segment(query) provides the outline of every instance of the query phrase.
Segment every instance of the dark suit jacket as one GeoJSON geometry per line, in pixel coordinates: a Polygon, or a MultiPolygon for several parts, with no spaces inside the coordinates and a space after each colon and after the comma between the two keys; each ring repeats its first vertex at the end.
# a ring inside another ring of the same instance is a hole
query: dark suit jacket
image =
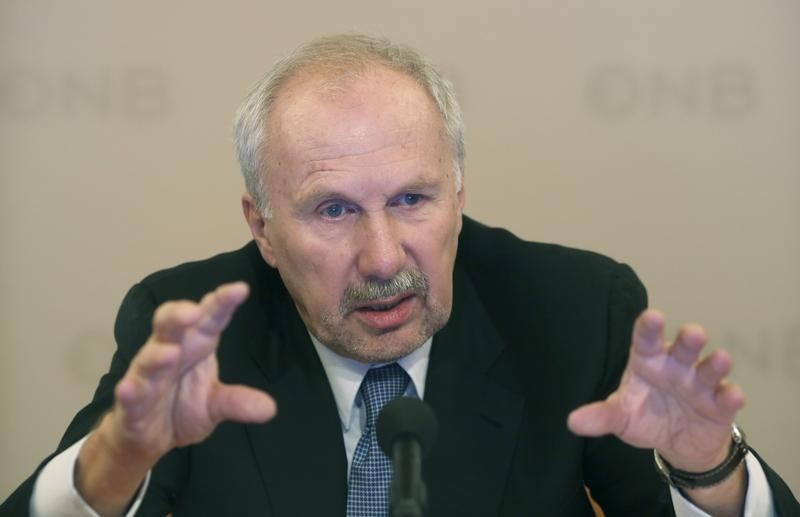
{"type": "MultiPolygon", "coordinates": [[[[568,412],[582,404],[605,397],[617,385],[627,358],[632,322],[646,304],[646,292],[631,269],[599,255],[557,246],[523,242],[504,230],[489,229],[465,217],[454,273],[454,302],[451,320],[434,338],[425,394],[441,425],[437,443],[424,464],[432,516],[593,515],[584,490],[586,484],[608,515],[672,515],[668,491],[653,469],[651,452],[630,448],[614,438],[584,439],[570,434],[565,424],[568,412]]],[[[223,337],[218,353],[222,380],[247,384],[268,391],[278,401],[278,417],[264,425],[223,424],[203,443],[171,452],[157,465],[139,514],[299,516],[344,515],[346,492],[346,461],[339,418],[329,384],[304,326],[277,272],[265,264],[253,242],[240,250],[155,273],[133,287],[124,300],[114,329],[119,346],[92,402],[73,419],[58,450],[83,437],[112,403],[114,387],[149,334],[153,310],[166,299],[197,298],[222,283],[242,279],[252,286],[250,299],[238,310],[223,337]]],[[[771,486],[785,515],[797,504],[781,480],[768,470],[771,486]]],[[[20,509],[30,496],[30,480],[6,504],[20,509]]]]}

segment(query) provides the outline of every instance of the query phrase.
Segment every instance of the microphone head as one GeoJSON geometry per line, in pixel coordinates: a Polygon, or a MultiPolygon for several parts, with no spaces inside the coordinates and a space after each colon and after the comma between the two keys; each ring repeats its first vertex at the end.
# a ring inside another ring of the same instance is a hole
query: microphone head
{"type": "Polygon", "coordinates": [[[438,426],[433,410],[429,405],[420,399],[409,397],[399,397],[388,403],[379,414],[376,426],[377,438],[380,447],[388,456],[392,457],[392,449],[395,442],[402,438],[411,438],[417,440],[424,456],[431,448],[436,438],[438,426]]]}

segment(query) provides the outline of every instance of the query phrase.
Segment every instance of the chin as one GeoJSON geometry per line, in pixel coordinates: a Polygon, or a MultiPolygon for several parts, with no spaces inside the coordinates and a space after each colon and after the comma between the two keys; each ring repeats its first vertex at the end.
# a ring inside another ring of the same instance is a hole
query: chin
{"type": "Polygon", "coordinates": [[[413,336],[392,336],[389,332],[380,336],[354,337],[345,341],[331,341],[334,345],[329,346],[332,350],[340,355],[365,363],[382,363],[394,361],[410,354],[424,344],[430,336],[417,333],[413,336]]]}
{"type": "Polygon", "coordinates": [[[390,362],[401,358],[411,353],[425,343],[432,333],[426,332],[419,325],[414,328],[403,328],[387,331],[377,335],[360,328],[354,329],[343,325],[336,327],[327,326],[320,332],[315,334],[322,343],[337,354],[366,364],[390,362]]]}
{"type": "Polygon", "coordinates": [[[352,322],[340,321],[338,325],[325,325],[315,334],[322,343],[339,355],[367,364],[392,362],[408,355],[420,347],[446,324],[450,312],[449,308],[445,310],[434,310],[430,312],[420,321],[418,320],[413,324],[375,334],[357,325],[353,329],[352,322]]]}

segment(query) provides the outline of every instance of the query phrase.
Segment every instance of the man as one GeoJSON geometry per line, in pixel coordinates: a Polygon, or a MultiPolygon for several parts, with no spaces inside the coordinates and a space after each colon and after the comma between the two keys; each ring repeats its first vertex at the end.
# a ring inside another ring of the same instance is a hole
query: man
{"type": "Polygon", "coordinates": [[[664,341],[662,315],[645,309],[645,293],[631,269],[595,254],[522,242],[504,231],[489,229],[464,217],[463,134],[461,115],[450,84],[413,51],[378,38],[350,35],[316,39],[278,64],[253,90],[236,116],[237,149],[248,189],[241,202],[254,241],[243,249],[154,274],[129,291],[116,322],[118,350],[91,403],[73,421],[55,457],[6,503],[31,505],[32,514],[93,510],[100,514],[315,515],[386,514],[385,483],[363,508],[357,488],[365,438],[371,437],[365,379],[387,364],[407,376],[402,393],[426,398],[440,417],[440,438],[425,465],[432,515],[590,514],[584,483],[609,514],[666,514],[704,510],[716,516],[797,511],[797,504],[786,486],[731,436],[731,425],[745,398],[739,388],[724,381],[732,362],[724,351],[699,359],[706,339],[702,327],[686,325],[671,344],[664,341]],[[656,450],[675,478],[697,486],[669,492],[652,467],[652,453],[622,444],[656,450]]]}

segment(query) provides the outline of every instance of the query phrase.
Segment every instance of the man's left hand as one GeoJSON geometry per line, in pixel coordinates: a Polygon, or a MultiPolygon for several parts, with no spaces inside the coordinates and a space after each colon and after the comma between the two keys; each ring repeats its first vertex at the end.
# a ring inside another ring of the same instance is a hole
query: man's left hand
{"type": "MultiPolygon", "coordinates": [[[[683,325],[672,344],[664,339],[664,319],[662,314],[654,310],[647,310],[640,315],[635,324],[628,363],[618,388],[605,400],[582,406],[569,415],[568,426],[574,433],[586,436],[613,434],[632,446],[656,449],[663,458],[675,468],[691,472],[703,472],[718,466],[728,455],[731,444],[731,425],[738,410],[743,407],[746,398],[739,387],[724,380],[732,368],[732,360],[725,350],[717,350],[701,359],[700,354],[707,340],[705,330],[696,324],[683,325]]],[[[733,491],[743,493],[744,486],[733,491]]]]}

